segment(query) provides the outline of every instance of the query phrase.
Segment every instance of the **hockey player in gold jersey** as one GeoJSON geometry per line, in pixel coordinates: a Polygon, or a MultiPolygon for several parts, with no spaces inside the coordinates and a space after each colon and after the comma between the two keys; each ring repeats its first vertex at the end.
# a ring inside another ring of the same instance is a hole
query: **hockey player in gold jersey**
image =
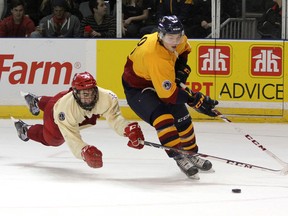
{"type": "MultiPolygon", "coordinates": [[[[191,48],[184,33],[182,24],[176,16],[164,16],[160,21],[158,25],[158,32],[146,35],[142,37],[135,48],[129,55],[127,59],[122,77],[122,83],[128,104],[137,115],[156,129],[159,140],[163,146],[172,147],[197,152],[198,148],[191,117],[185,104],[187,104],[199,112],[207,115],[213,117],[218,115],[212,110],[219,102],[198,92],[192,94],[181,88],[180,83],[185,83],[189,75],[191,70],[187,63],[188,58],[191,48]]],[[[178,153],[167,151],[168,156],[174,159],[181,170],[190,178],[195,179],[199,179],[198,170],[207,171],[212,171],[212,163],[199,157],[179,155],[178,153]]]]}

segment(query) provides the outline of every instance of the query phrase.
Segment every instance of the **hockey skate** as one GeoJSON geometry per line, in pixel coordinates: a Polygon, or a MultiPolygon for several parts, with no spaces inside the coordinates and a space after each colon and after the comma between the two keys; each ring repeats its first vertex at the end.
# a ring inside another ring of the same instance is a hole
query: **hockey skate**
{"type": "Polygon", "coordinates": [[[25,142],[29,140],[28,136],[27,135],[28,125],[21,120],[17,120],[13,118],[11,118],[14,122],[15,127],[17,131],[18,136],[21,140],[25,141],[25,142]]]}
{"type": "Polygon", "coordinates": [[[212,163],[208,160],[203,159],[199,157],[193,156],[187,156],[187,159],[191,162],[192,162],[194,166],[198,168],[200,170],[206,172],[215,172],[213,168],[212,167],[212,163]]]}
{"type": "Polygon", "coordinates": [[[40,111],[39,106],[38,108],[38,103],[39,101],[36,95],[29,93],[20,92],[21,94],[24,98],[26,102],[30,112],[34,115],[36,116],[39,115],[40,111]]]}
{"type": "Polygon", "coordinates": [[[174,159],[176,162],[178,166],[181,170],[188,178],[198,180],[200,179],[198,174],[198,170],[196,166],[187,158],[182,155],[177,155],[174,159]]]}

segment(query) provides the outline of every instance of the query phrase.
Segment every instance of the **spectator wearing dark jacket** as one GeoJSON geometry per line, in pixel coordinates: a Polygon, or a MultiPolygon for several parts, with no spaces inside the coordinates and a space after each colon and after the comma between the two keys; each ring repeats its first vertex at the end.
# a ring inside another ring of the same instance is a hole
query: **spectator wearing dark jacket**
{"type": "Polygon", "coordinates": [[[128,38],[139,38],[140,36],[140,29],[145,26],[144,25],[145,21],[148,19],[149,15],[149,1],[139,0],[123,0],[122,3],[122,15],[123,21],[122,36],[128,38]]]}
{"type": "Polygon", "coordinates": [[[257,26],[258,33],[261,35],[262,39],[281,39],[281,35],[282,23],[281,21],[282,17],[282,0],[272,0],[276,3],[275,4],[265,12],[259,20],[257,26]]]}
{"type": "Polygon", "coordinates": [[[45,17],[40,20],[39,25],[35,31],[31,33],[31,37],[44,37],[55,38],[59,37],[70,38],[79,38],[80,36],[80,20],[74,15],[67,11],[67,2],[64,0],[54,0],[53,3],[53,12],[52,14],[45,17]]]}
{"type": "MultiPolygon", "coordinates": [[[[53,13],[53,5],[55,0],[40,0],[41,2],[39,6],[38,12],[40,19],[53,13]]],[[[66,1],[67,11],[74,15],[78,17],[79,20],[82,20],[83,16],[79,9],[79,5],[78,5],[77,1],[73,0],[64,0],[66,1]]]]}

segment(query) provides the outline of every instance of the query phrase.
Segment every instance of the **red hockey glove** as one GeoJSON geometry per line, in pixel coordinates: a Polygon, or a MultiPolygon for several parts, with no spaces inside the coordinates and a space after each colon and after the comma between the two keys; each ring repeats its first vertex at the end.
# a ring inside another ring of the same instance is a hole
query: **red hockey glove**
{"type": "Polygon", "coordinates": [[[130,147],[138,149],[142,149],[144,147],[140,142],[142,139],[144,142],[144,137],[141,129],[137,122],[132,122],[134,123],[130,123],[125,129],[125,131],[124,135],[128,137],[129,139],[129,141],[127,145],[130,147]]]}
{"type": "Polygon", "coordinates": [[[190,106],[196,110],[197,112],[202,113],[211,117],[216,117],[218,114],[213,111],[214,107],[218,104],[218,101],[212,99],[208,96],[203,95],[201,92],[197,92],[191,97],[187,103],[190,106]]]}
{"type": "Polygon", "coordinates": [[[88,165],[89,166],[93,168],[101,168],[103,166],[102,157],[102,152],[99,150],[94,146],[86,145],[88,146],[83,147],[82,150],[81,155],[83,159],[88,165]]]}

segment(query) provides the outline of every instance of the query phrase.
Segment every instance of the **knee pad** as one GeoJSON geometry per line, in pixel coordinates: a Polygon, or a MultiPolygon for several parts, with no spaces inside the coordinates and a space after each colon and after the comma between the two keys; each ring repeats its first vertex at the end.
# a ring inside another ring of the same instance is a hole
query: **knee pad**
{"type": "Polygon", "coordinates": [[[194,128],[193,126],[192,119],[186,107],[178,105],[173,108],[173,115],[175,119],[175,125],[179,134],[180,139],[181,141],[181,145],[180,147],[185,150],[188,150],[197,151],[197,147],[196,140],[194,132],[194,128]]]}

